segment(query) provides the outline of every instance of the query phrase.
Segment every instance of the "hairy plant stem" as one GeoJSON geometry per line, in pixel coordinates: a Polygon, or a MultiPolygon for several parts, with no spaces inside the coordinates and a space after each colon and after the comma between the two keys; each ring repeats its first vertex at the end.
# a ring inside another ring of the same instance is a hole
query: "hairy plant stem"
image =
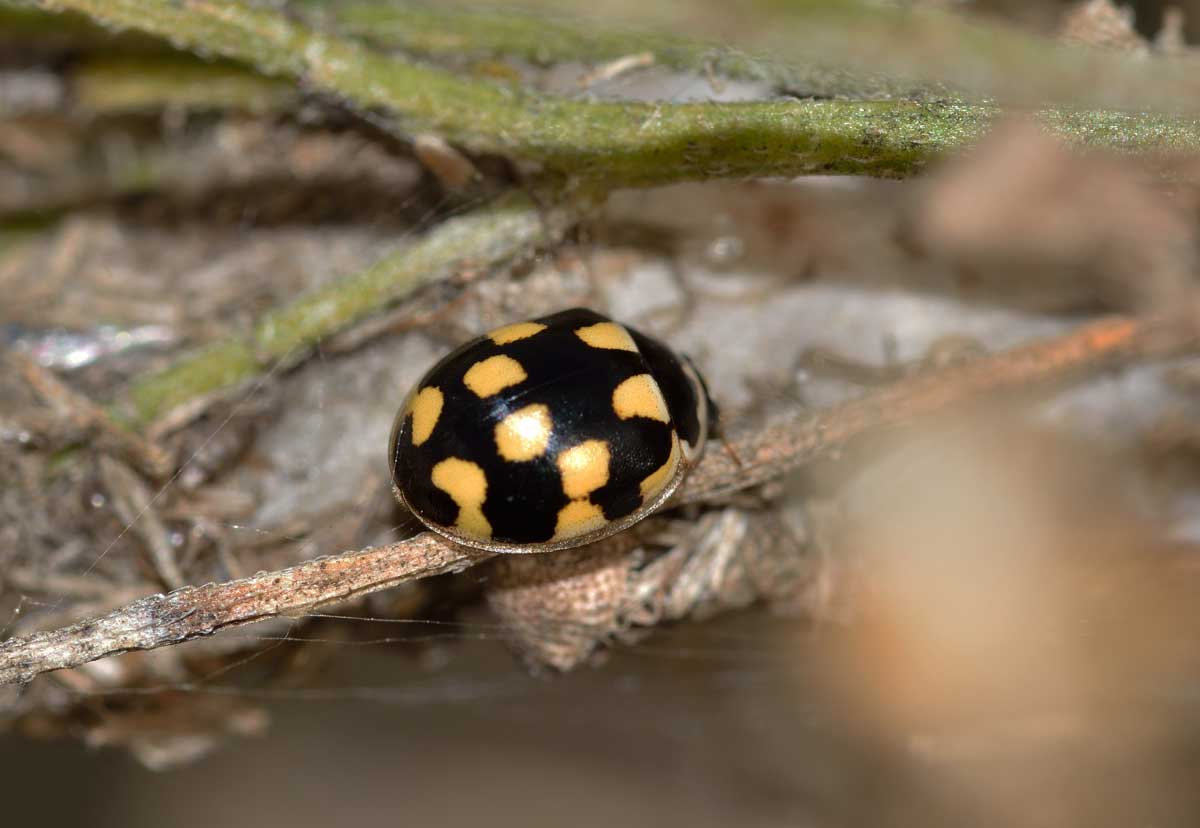
{"type": "MultiPolygon", "coordinates": [[[[553,178],[568,179],[593,190],[722,177],[787,176],[818,173],[902,177],[920,171],[930,159],[974,140],[999,112],[993,105],[904,101],[780,101],[726,104],[660,104],[562,99],[459,75],[379,52],[354,39],[318,32],[275,12],[224,0],[195,0],[185,3],[156,0],[61,0],[54,5],[80,10],[109,25],[134,27],[169,39],[176,45],[245,62],[266,74],[293,78],[310,88],[335,95],[361,111],[382,111],[393,117],[397,128],[408,133],[433,132],[472,151],[499,154],[531,163],[553,178]]],[[[1122,120],[1105,113],[1056,113],[1046,124],[1077,143],[1156,153],[1200,151],[1200,122],[1150,114],[1122,120]]]]}

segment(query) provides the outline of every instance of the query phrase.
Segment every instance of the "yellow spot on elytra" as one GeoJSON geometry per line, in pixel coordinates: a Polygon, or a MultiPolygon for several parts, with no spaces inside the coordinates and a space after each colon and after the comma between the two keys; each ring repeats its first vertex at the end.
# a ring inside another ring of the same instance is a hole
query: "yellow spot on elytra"
{"type": "Polygon", "coordinates": [[[457,458],[448,458],[437,463],[432,469],[431,478],[433,485],[448,494],[460,508],[455,525],[464,535],[479,539],[490,539],[493,529],[481,511],[487,492],[486,476],[481,467],[474,463],[457,458]]]}
{"type": "Polygon", "coordinates": [[[575,331],[576,335],[591,347],[600,349],[623,350],[638,353],[637,346],[626,329],[619,325],[611,322],[603,322],[580,328],[575,331]]]}
{"type": "Polygon", "coordinates": [[[431,435],[437,423],[444,405],[444,397],[439,388],[430,386],[421,389],[417,395],[413,398],[409,405],[412,416],[412,443],[416,446],[423,444],[431,435]]]}
{"type": "Polygon", "coordinates": [[[592,439],[559,453],[556,461],[561,473],[564,493],[571,499],[585,498],[593,491],[603,486],[608,482],[609,474],[610,452],[608,446],[604,441],[592,439]]]}
{"type": "Polygon", "coordinates": [[[473,364],[466,372],[463,379],[465,385],[481,398],[489,397],[506,388],[524,381],[527,377],[525,370],[516,360],[504,355],[496,355],[473,364]]]}
{"type": "Polygon", "coordinates": [[[532,460],[544,454],[550,439],[552,428],[552,422],[548,407],[542,404],[533,404],[525,407],[505,417],[495,428],[495,440],[500,456],[506,460],[516,462],[532,460]]]}
{"type": "Polygon", "coordinates": [[[678,468],[680,451],[679,442],[676,435],[672,433],[672,446],[669,457],[664,464],[641,481],[640,489],[644,503],[650,501],[659,494],[675,475],[678,468]]]}
{"type": "Polygon", "coordinates": [[[656,381],[648,374],[640,374],[631,377],[619,384],[613,393],[613,408],[620,419],[628,419],[637,416],[644,417],[666,423],[670,421],[666,402],[656,381]]]}
{"type": "Polygon", "coordinates": [[[503,345],[530,337],[546,329],[546,325],[534,322],[522,322],[495,329],[487,335],[496,345],[503,345]]]}
{"type": "Polygon", "coordinates": [[[608,522],[600,508],[586,500],[573,500],[559,511],[554,539],[559,540],[578,536],[601,528],[608,522]]]}

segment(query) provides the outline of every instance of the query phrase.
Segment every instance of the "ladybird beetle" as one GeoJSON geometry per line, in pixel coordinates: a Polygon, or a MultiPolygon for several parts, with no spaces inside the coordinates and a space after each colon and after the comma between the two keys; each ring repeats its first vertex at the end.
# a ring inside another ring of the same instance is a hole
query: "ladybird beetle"
{"type": "Polygon", "coordinates": [[[523,553],[563,549],[593,542],[626,528],[655,510],[668,498],[700,456],[716,410],[695,367],[657,341],[593,311],[579,308],[501,327],[458,348],[434,365],[407,396],[392,430],[389,453],[395,496],[427,527],[460,544],[496,552],[523,553]]]}

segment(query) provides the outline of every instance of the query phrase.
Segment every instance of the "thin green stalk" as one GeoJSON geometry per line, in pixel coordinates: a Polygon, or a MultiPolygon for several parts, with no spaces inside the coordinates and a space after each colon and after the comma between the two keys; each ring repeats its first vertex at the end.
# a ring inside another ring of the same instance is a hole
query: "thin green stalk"
{"type": "Polygon", "coordinates": [[[84,15],[73,12],[50,14],[32,4],[37,0],[0,0],[0,46],[11,44],[29,45],[41,43],[50,48],[77,50],[87,47],[93,47],[137,53],[162,53],[170,49],[160,40],[135,32],[118,35],[106,30],[84,15]]]}
{"type": "Polygon", "coordinates": [[[6,221],[34,214],[41,221],[54,221],[70,211],[96,204],[114,202],[131,195],[158,192],[194,193],[224,182],[221,174],[214,174],[211,132],[187,132],[164,143],[159,136],[130,130],[119,119],[91,118],[85,120],[64,116],[58,119],[49,118],[0,120],[0,130],[8,129],[23,137],[47,135],[49,140],[76,144],[77,150],[58,160],[52,168],[36,167],[28,170],[17,162],[0,171],[0,217],[6,221]]]}
{"type": "Polygon", "coordinates": [[[193,109],[233,109],[256,113],[289,109],[299,100],[300,94],[293,84],[281,79],[263,77],[235,64],[197,60],[187,55],[129,55],[86,59],[72,69],[70,77],[73,104],[81,111],[90,114],[109,114],[154,110],[170,107],[193,109]]]}
{"type": "Polygon", "coordinates": [[[498,267],[535,248],[553,244],[569,223],[565,212],[540,213],[523,198],[511,198],[492,207],[441,223],[430,233],[361,272],[310,293],[281,308],[269,311],[257,320],[251,330],[214,343],[188,355],[163,370],[138,378],[127,388],[113,414],[132,428],[142,428],[192,401],[238,387],[279,362],[292,363],[309,353],[322,339],[343,330],[413,293],[416,289],[466,269],[498,267]]]}

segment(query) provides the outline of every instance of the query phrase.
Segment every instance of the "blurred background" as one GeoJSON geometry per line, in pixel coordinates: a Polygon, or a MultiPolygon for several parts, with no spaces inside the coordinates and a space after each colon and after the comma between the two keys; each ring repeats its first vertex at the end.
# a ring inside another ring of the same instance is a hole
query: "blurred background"
{"type": "MultiPolygon", "coordinates": [[[[496,267],[461,268],[320,341],[310,358],[280,361],[233,392],[186,399],[124,443],[96,411],[119,411],[140,381],[311,293],[332,287],[516,189],[533,173],[507,158],[417,142],[378,113],[357,111],[319,86],[195,67],[157,42],[19,5],[0,4],[0,535],[0,639],[65,625],[177,585],[223,581],[413,534],[389,493],[384,446],[403,395],[441,353],[493,326],[585,304],[657,336],[696,361],[732,429],[819,409],[1112,314],[1152,314],[1194,302],[1200,192],[1194,154],[1073,148],[1028,117],[1024,95],[1059,109],[1132,89],[1063,88],[1051,77],[989,75],[964,41],[936,56],[937,21],[961,19],[1050,48],[1108,55],[1133,72],[1188,72],[1200,34],[1200,3],[910,2],[886,6],[939,9],[928,28],[895,29],[894,49],[835,54],[857,29],[820,15],[842,3],[609,3],[496,7],[523,25],[579,15],[619,38],[657,29],[755,55],[755,72],[729,77],[642,61],[540,60],[480,52],[444,33],[422,58],[458,72],[576,100],[705,101],[822,100],[825,93],[780,83],[775,63],[830,63],[839,71],[915,77],[1017,102],[981,139],[904,180],[824,176],[695,182],[616,192],[562,238],[496,267]],[[845,40],[801,37],[810,12],[845,40]]],[[[486,606],[494,571],[485,565],[173,647],[109,659],[0,689],[0,812],[10,824],[97,825],[322,824],[341,820],[503,825],[1190,826],[1200,821],[1199,617],[1200,379],[1195,359],[1179,357],[990,400],[864,439],[765,488],[651,519],[641,562],[686,559],[699,571],[697,594],[658,624],[628,621],[591,639],[579,666],[564,675],[514,656],[510,630],[486,606]]],[[[389,54],[391,30],[310,0],[268,7],[389,54]]],[[[1170,107],[1172,95],[1150,88],[1145,109],[1128,104],[1118,114],[1135,121],[1170,107]]]]}

